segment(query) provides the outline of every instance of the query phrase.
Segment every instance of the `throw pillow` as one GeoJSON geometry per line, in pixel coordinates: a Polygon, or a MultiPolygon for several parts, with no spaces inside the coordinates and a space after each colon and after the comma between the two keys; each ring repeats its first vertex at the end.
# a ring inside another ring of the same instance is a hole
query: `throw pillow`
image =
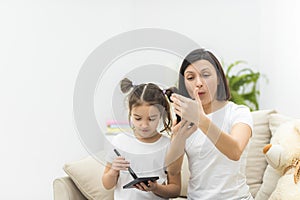
{"type": "Polygon", "coordinates": [[[92,200],[113,200],[113,189],[109,190],[107,190],[103,187],[102,180],[102,176],[105,166],[90,156],[87,157],[87,158],[77,161],[71,163],[65,164],[63,168],[64,170],[69,176],[81,192],[87,199],[92,200]]]}
{"type": "Polygon", "coordinates": [[[261,186],[264,172],[267,166],[267,163],[264,155],[262,152],[263,147],[270,142],[271,134],[269,129],[269,125],[268,116],[276,111],[273,110],[261,110],[252,112],[253,122],[253,129],[252,136],[249,142],[248,147],[248,152],[246,164],[246,173],[247,183],[249,187],[251,193],[254,198],[257,192],[261,186]]]}

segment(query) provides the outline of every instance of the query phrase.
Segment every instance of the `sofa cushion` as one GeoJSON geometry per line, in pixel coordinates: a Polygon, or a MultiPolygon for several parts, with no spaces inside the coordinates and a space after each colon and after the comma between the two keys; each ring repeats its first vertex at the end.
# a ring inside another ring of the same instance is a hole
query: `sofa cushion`
{"type": "Polygon", "coordinates": [[[252,196],[255,197],[257,192],[261,186],[262,182],[262,178],[265,170],[267,166],[267,162],[262,151],[263,147],[270,142],[271,134],[269,127],[269,123],[268,116],[276,111],[273,110],[262,110],[258,111],[252,111],[253,123],[253,129],[252,136],[249,142],[248,147],[248,151],[246,167],[246,173],[247,183],[250,189],[252,196]]]}
{"type": "Polygon", "coordinates": [[[54,200],[87,200],[80,191],[69,176],[65,177],[63,177],[55,179],[53,183],[54,200]]]}
{"type": "MultiPolygon", "coordinates": [[[[272,167],[269,165],[268,165],[264,173],[263,180],[263,182],[258,192],[257,193],[256,200],[263,200],[268,199],[274,190],[277,184],[277,182],[281,175],[272,167]]],[[[269,117],[269,125],[271,132],[272,136],[277,133],[276,132],[277,128],[282,124],[293,119],[293,118],[283,115],[275,113],[276,114],[271,114],[269,117]]],[[[271,138],[271,142],[272,144],[272,140],[271,138]]]]}
{"type": "Polygon", "coordinates": [[[97,160],[90,156],[87,157],[87,158],[74,162],[69,163],[64,165],[63,169],[69,176],[75,184],[77,187],[86,198],[90,200],[113,200],[113,189],[109,190],[107,190],[103,187],[102,180],[102,176],[105,166],[97,161],[97,160]]]}
{"type": "Polygon", "coordinates": [[[269,125],[271,132],[272,135],[274,135],[278,127],[282,124],[288,121],[290,121],[294,119],[294,118],[286,116],[281,114],[275,113],[276,114],[271,114],[269,117],[269,125]]]}

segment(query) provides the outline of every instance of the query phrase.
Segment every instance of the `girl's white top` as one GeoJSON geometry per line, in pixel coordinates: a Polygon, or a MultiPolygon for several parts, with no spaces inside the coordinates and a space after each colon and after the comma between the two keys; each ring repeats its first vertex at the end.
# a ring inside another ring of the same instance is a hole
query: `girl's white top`
{"type": "MultiPolygon", "coordinates": [[[[117,155],[113,152],[113,148],[116,148],[120,153],[123,158],[124,156],[126,160],[130,161],[130,165],[133,170],[139,178],[140,177],[159,176],[158,183],[161,184],[167,180],[164,166],[166,151],[169,146],[170,142],[170,138],[163,135],[160,138],[160,139],[153,143],[145,143],[138,140],[133,134],[129,133],[121,133],[113,138],[112,143],[109,147],[106,148],[108,151],[106,159],[110,164],[117,155]]],[[[123,189],[124,185],[134,180],[128,171],[121,170],[116,187],[114,193],[114,199],[119,200],[131,200],[135,199],[152,200],[160,200],[165,199],[157,196],[151,192],[140,191],[140,190],[134,188],[130,189],[123,189]]]]}

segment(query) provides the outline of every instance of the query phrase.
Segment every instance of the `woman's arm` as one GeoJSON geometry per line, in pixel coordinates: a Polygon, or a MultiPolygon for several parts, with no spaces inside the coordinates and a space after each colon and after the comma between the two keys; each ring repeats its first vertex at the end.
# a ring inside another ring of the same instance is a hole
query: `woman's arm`
{"type": "Polygon", "coordinates": [[[231,130],[230,134],[228,134],[219,129],[210,119],[206,117],[200,120],[202,122],[199,122],[198,126],[202,131],[215,145],[217,149],[230,159],[235,161],[239,160],[246,146],[247,145],[252,133],[251,128],[246,124],[242,123],[238,123],[233,126],[231,130]]]}
{"type": "Polygon", "coordinates": [[[219,129],[206,115],[203,109],[201,101],[198,95],[197,95],[199,91],[195,90],[195,94],[196,100],[192,100],[177,94],[173,94],[171,98],[172,98],[175,113],[187,120],[194,122],[211,141],[215,144],[216,148],[231,160],[239,160],[241,155],[247,144],[252,134],[250,126],[246,124],[242,123],[238,123],[233,126],[230,133],[226,133],[219,129]]]}

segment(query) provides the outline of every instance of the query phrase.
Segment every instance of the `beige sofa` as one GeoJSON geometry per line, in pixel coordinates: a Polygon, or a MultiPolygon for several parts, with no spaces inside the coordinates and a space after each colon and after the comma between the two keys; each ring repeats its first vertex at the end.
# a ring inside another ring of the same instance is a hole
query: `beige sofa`
{"type": "MultiPolygon", "coordinates": [[[[266,200],[270,195],[276,186],[279,176],[274,169],[267,165],[264,154],[262,152],[263,147],[270,142],[272,135],[280,125],[286,121],[291,120],[289,117],[278,114],[273,110],[261,110],[252,112],[254,125],[253,134],[251,139],[243,156],[247,156],[247,163],[245,167],[245,172],[250,190],[255,200],[266,200]]],[[[66,164],[63,168],[67,175],[66,177],[62,177],[55,179],[53,183],[54,199],[57,200],[84,200],[88,199],[99,200],[109,200],[113,199],[113,190],[105,190],[102,185],[101,180],[102,173],[105,167],[90,156],[81,160],[66,164]]],[[[187,193],[187,185],[189,174],[187,161],[185,157],[182,172],[182,186],[181,195],[183,199],[187,193]]]]}

